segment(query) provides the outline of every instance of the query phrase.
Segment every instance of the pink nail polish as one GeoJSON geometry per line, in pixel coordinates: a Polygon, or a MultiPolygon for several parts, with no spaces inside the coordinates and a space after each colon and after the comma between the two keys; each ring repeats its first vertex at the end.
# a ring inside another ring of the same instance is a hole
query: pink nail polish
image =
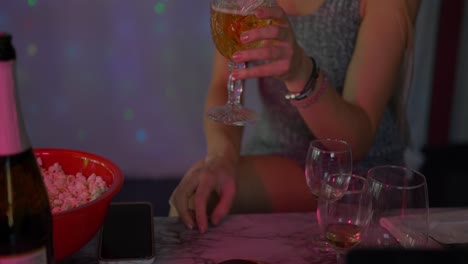
{"type": "Polygon", "coordinates": [[[239,76],[239,72],[235,71],[234,70],[231,74],[231,78],[234,80],[236,80],[239,76]]]}
{"type": "Polygon", "coordinates": [[[243,33],[242,35],[241,33],[240,40],[243,42],[247,42],[249,39],[249,35],[245,33],[243,33]]]}
{"type": "Polygon", "coordinates": [[[241,55],[242,54],[236,53],[235,52],[232,56],[232,58],[235,62],[236,61],[239,59],[240,59],[241,55]]]}

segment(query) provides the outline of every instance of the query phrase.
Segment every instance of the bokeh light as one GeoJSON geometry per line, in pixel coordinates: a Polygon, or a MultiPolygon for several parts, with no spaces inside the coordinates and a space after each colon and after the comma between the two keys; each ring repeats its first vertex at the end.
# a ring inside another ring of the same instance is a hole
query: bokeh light
{"type": "Polygon", "coordinates": [[[136,140],[140,143],[145,143],[147,141],[148,137],[148,135],[145,129],[139,129],[138,131],[137,129],[136,136],[136,140]]]}
{"type": "Polygon", "coordinates": [[[129,108],[125,109],[123,116],[123,119],[127,121],[130,121],[134,119],[134,113],[133,109],[129,108]]]}
{"type": "Polygon", "coordinates": [[[87,130],[83,129],[79,129],[77,133],[77,136],[80,141],[82,141],[86,140],[89,134],[89,132],[87,130]]]}
{"type": "Polygon", "coordinates": [[[29,0],[27,1],[29,6],[32,7],[36,6],[37,2],[37,0],[29,0]]]}
{"type": "Polygon", "coordinates": [[[73,45],[70,45],[66,48],[65,53],[66,57],[69,59],[75,59],[78,55],[78,51],[77,47],[73,45]]]}
{"type": "Polygon", "coordinates": [[[204,72],[210,70],[211,62],[208,56],[199,56],[211,43],[207,19],[200,19],[201,14],[209,15],[206,6],[193,2],[180,2],[165,0],[143,0],[139,1],[115,0],[81,1],[0,0],[0,31],[12,33],[18,56],[17,73],[18,87],[28,129],[32,141],[38,146],[59,147],[96,151],[117,161],[122,168],[132,174],[145,175],[154,174],[154,162],[143,158],[146,153],[163,160],[156,173],[176,175],[182,169],[180,164],[190,162],[204,153],[202,123],[190,121],[202,116],[203,95],[192,99],[192,92],[184,93],[194,87],[204,87],[210,76],[204,72]],[[166,144],[153,145],[156,138],[167,138],[168,142],[190,147],[193,151],[185,156],[174,149],[168,152],[166,144]],[[137,159],[128,159],[125,150],[137,149],[137,159]],[[195,51],[187,51],[187,40],[195,51]],[[194,59],[199,57],[206,58],[202,60],[194,59]],[[182,16],[184,23],[179,23],[182,16]],[[182,74],[178,71],[189,71],[182,74]]]}
{"type": "Polygon", "coordinates": [[[156,5],[155,3],[154,10],[156,14],[161,14],[165,11],[165,7],[166,8],[164,3],[160,2],[159,1],[156,5]]]}
{"type": "Polygon", "coordinates": [[[31,43],[32,44],[29,44],[27,48],[27,52],[29,56],[34,56],[36,55],[38,51],[38,47],[35,44],[31,43]]]}

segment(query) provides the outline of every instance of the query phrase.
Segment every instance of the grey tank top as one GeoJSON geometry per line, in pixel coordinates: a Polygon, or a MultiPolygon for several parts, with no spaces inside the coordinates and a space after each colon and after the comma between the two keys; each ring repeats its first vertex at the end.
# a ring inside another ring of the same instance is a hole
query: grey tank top
{"type": "MultiPolygon", "coordinates": [[[[328,77],[329,83],[341,93],[343,88],[347,69],[354,50],[357,34],[361,20],[359,9],[359,0],[325,0],[323,4],[310,15],[303,16],[289,17],[298,42],[308,54],[314,58],[320,67],[328,77]]],[[[296,108],[283,98],[287,91],[284,83],[274,78],[269,77],[259,79],[259,92],[263,107],[258,121],[255,125],[252,138],[247,143],[244,154],[279,154],[291,158],[304,167],[309,142],[315,138],[303,120],[296,108]]],[[[396,116],[390,105],[385,112],[378,130],[377,137],[366,158],[355,165],[355,172],[363,173],[372,166],[380,164],[390,164],[403,165],[404,144],[396,120],[396,116]]]]}

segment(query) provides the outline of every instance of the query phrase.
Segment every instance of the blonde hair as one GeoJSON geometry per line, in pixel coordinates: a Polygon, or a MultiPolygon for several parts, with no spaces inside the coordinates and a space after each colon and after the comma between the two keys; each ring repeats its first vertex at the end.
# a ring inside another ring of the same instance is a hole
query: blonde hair
{"type": "Polygon", "coordinates": [[[417,14],[419,7],[419,0],[399,0],[403,2],[400,6],[401,19],[399,19],[403,38],[406,42],[406,46],[400,81],[398,82],[397,91],[394,96],[393,101],[394,108],[397,116],[397,121],[404,140],[406,144],[410,143],[410,134],[406,113],[414,76],[414,62],[415,36],[415,30],[417,14]],[[416,6],[409,6],[413,4],[416,6]]]}

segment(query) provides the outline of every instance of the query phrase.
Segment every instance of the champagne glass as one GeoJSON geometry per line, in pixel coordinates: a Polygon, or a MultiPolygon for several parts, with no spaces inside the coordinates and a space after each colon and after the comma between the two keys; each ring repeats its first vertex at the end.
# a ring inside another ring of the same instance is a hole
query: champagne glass
{"type": "Polygon", "coordinates": [[[428,193],[426,180],[424,175],[418,172],[405,167],[388,165],[373,167],[368,172],[368,177],[369,187],[373,200],[374,216],[371,223],[368,236],[369,247],[389,247],[418,248],[425,248],[428,241],[428,193]]]}
{"type": "MultiPolygon", "coordinates": [[[[232,54],[241,50],[259,47],[263,45],[263,41],[258,41],[244,45],[240,40],[240,36],[242,32],[265,26],[272,23],[271,19],[260,20],[253,14],[256,8],[262,6],[271,6],[275,5],[275,0],[211,0],[210,25],[211,33],[213,41],[217,49],[223,56],[229,60],[228,65],[229,70],[242,69],[247,67],[245,62],[236,63],[232,61],[232,54]]],[[[256,116],[255,112],[245,107],[241,103],[241,97],[243,90],[243,80],[234,80],[230,73],[227,84],[228,94],[228,102],[223,106],[218,106],[210,108],[207,114],[210,119],[224,124],[242,126],[246,124],[255,122],[256,116]]]]}
{"type": "MultiPolygon", "coordinates": [[[[352,157],[351,150],[347,142],[341,140],[328,138],[326,139],[317,139],[310,142],[307,155],[305,169],[306,182],[313,196],[317,198],[320,197],[323,180],[329,175],[334,175],[333,180],[335,182],[327,182],[327,193],[330,198],[333,194],[333,199],[337,199],[347,190],[352,171],[352,157]]],[[[317,249],[321,252],[328,252],[331,250],[322,233],[319,232],[313,239],[316,244],[317,249]]]]}
{"type": "Polygon", "coordinates": [[[363,239],[363,234],[368,226],[372,217],[372,201],[370,192],[368,190],[368,183],[365,178],[354,174],[350,176],[349,182],[347,190],[343,192],[339,199],[336,199],[335,191],[333,191],[334,182],[338,181],[340,176],[331,174],[326,176],[322,185],[321,193],[318,199],[317,210],[318,223],[322,233],[329,245],[333,248],[336,253],[338,263],[344,263],[344,255],[346,251],[358,245],[363,239]]]}

